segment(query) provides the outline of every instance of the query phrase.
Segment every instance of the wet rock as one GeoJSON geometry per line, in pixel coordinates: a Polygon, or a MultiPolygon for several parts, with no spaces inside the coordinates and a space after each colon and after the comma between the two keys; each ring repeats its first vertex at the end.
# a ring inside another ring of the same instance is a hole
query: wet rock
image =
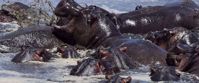
{"type": "Polygon", "coordinates": [[[31,26],[26,28],[22,28],[14,32],[4,35],[0,36],[0,44],[8,47],[15,48],[19,48],[19,49],[23,47],[41,48],[49,48],[58,47],[66,44],[64,43],[55,37],[52,33],[52,27],[45,26],[41,26],[37,25],[39,26],[31,26]]]}
{"type": "Polygon", "coordinates": [[[17,24],[13,22],[8,23],[0,22],[0,35],[2,35],[8,33],[13,32],[18,30],[20,26],[17,24]]]}
{"type": "Polygon", "coordinates": [[[17,19],[15,16],[10,14],[9,12],[4,10],[0,10],[0,22],[10,22],[18,20],[17,19]]]}
{"type": "Polygon", "coordinates": [[[25,27],[35,24],[45,24],[49,23],[51,18],[49,17],[51,16],[47,15],[49,14],[41,10],[34,8],[28,6],[24,4],[19,2],[17,2],[7,5],[4,4],[2,7],[2,10],[7,12],[11,15],[15,17],[17,22],[23,27],[25,27]]]}

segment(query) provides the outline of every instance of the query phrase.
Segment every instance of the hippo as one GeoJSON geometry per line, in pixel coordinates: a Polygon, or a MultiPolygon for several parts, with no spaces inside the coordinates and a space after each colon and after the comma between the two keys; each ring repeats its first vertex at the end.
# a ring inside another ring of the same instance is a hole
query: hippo
{"type": "Polygon", "coordinates": [[[117,17],[119,22],[121,22],[120,28],[121,33],[128,33],[141,34],[145,34],[149,32],[160,31],[164,29],[165,28],[170,29],[174,27],[184,27],[188,29],[193,29],[198,27],[199,25],[199,10],[198,12],[199,7],[196,3],[191,0],[181,0],[181,2],[179,2],[171,4],[167,4],[163,6],[154,6],[144,7],[138,10],[133,11],[126,13],[119,14],[117,17]]]}
{"type": "MultiPolygon", "coordinates": [[[[68,0],[62,0],[55,10],[55,15],[62,18],[71,17],[67,19],[70,20],[72,16],[73,17],[76,16],[85,10],[90,10],[94,16],[101,14],[103,14],[110,18],[113,23],[117,25],[117,27],[121,33],[128,33],[141,34],[145,34],[149,32],[158,31],[160,31],[164,29],[165,28],[170,29],[176,27],[184,27],[188,29],[193,29],[198,27],[199,25],[199,19],[198,21],[199,15],[199,6],[191,0],[184,0],[180,2],[173,3],[164,5],[165,6],[155,6],[143,7],[140,5],[137,6],[135,11],[127,12],[129,13],[115,14],[111,13],[99,7],[91,5],[92,6],[86,7],[82,7],[72,0],[66,1],[68,0]],[[79,12],[79,13],[76,12],[80,11],[79,12]],[[69,4],[71,5],[66,5],[69,4]],[[74,8],[76,9],[71,9],[74,8]]],[[[69,21],[65,22],[62,22],[62,24],[67,24],[68,22],[69,21]]],[[[88,18],[88,22],[90,18],[88,18]]]]}
{"type": "Polygon", "coordinates": [[[186,72],[197,75],[198,77],[199,75],[199,70],[198,72],[199,66],[197,65],[198,63],[199,58],[198,55],[198,45],[194,50],[195,52],[191,54],[190,53],[186,53],[178,55],[173,55],[176,57],[173,57],[173,58],[175,62],[176,63],[174,63],[179,71],[186,72]]]}
{"type": "Polygon", "coordinates": [[[198,30],[188,30],[184,28],[180,27],[177,28],[170,29],[168,30],[158,31],[153,33],[153,37],[151,34],[146,37],[148,39],[160,46],[163,44],[165,45],[164,48],[165,50],[165,46],[167,51],[168,49],[168,53],[167,56],[166,61],[169,66],[173,66],[177,67],[177,69],[183,72],[187,72],[193,74],[199,75],[197,70],[198,68],[197,64],[196,66],[198,59],[198,46],[199,42],[198,37],[198,30]]]}
{"type": "Polygon", "coordinates": [[[147,39],[151,41],[157,45],[171,52],[175,52],[177,54],[184,52],[190,52],[195,49],[192,49],[197,46],[199,42],[197,41],[199,41],[198,36],[198,30],[194,29],[196,30],[188,30],[182,27],[176,27],[172,29],[161,30],[163,31],[158,31],[150,33],[149,33],[144,37],[147,39]]]}
{"type": "MultiPolygon", "coordinates": [[[[150,42],[142,39],[132,39],[128,37],[123,37],[117,27],[106,14],[102,14],[100,13],[97,15],[92,15],[92,11],[91,13],[90,10],[81,10],[78,15],[72,18],[67,24],[62,26],[58,25],[57,24],[54,28],[58,30],[52,33],[58,36],[64,36],[59,34],[64,34],[66,37],[69,33],[71,36],[71,38],[61,39],[59,40],[63,40],[74,39],[71,41],[75,41],[76,44],[79,45],[83,46],[87,48],[95,49],[101,46],[106,48],[110,48],[110,54],[114,54],[111,56],[116,56],[120,58],[121,59],[117,61],[120,63],[119,69],[130,69],[139,67],[142,64],[146,65],[153,64],[166,64],[164,58],[165,60],[167,52],[165,50],[150,42]],[[126,48],[126,52],[123,52],[119,50],[117,50],[121,48],[126,48]],[[131,57],[129,58],[122,58],[122,56],[131,57]],[[89,19],[90,17],[94,19],[89,19]],[[126,62],[127,59],[131,59],[127,61],[126,62]],[[124,64],[127,66],[122,66],[124,64]],[[147,53],[150,52],[152,53],[147,53]]],[[[72,8],[68,7],[69,8],[64,10],[67,11],[65,12],[73,10],[72,8]]],[[[59,9],[59,5],[58,8],[56,9],[59,9]]],[[[62,37],[57,37],[60,38],[62,37]]],[[[70,40],[69,43],[71,42],[70,40]]],[[[69,42],[64,42],[67,43],[69,42]]]]}
{"type": "Polygon", "coordinates": [[[103,15],[108,17],[116,26],[117,24],[117,28],[119,28],[119,24],[118,24],[119,22],[117,20],[116,14],[108,12],[108,11],[97,6],[93,5],[92,5],[85,7],[80,6],[80,5],[73,0],[61,0],[61,2],[59,3],[55,9],[54,14],[59,17],[60,17],[60,18],[57,23],[57,25],[66,25],[70,19],[71,20],[74,17],[78,16],[81,13],[85,11],[89,11],[91,15],[87,14],[89,15],[85,17],[87,17],[87,22],[90,23],[90,21],[96,19],[95,17],[100,17],[100,14],[104,14],[103,15]]]}

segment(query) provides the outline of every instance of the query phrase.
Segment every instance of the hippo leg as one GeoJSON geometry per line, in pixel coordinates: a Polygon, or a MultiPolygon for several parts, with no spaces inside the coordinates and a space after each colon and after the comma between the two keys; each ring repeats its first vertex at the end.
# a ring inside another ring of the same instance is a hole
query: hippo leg
{"type": "Polygon", "coordinates": [[[16,55],[11,61],[15,63],[19,63],[31,61],[42,61],[46,62],[50,60],[52,56],[52,54],[51,54],[45,50],[41,50],[37,49],[39,50],[31,49],[23,49],[20,53],[16,54],[16,55]]]}

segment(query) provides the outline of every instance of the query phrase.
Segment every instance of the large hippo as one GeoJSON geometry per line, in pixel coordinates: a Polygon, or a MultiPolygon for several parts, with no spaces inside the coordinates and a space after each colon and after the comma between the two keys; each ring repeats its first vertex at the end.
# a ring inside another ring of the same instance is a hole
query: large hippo
{"type": "MultiPolygon", "coordinates": [[[[114,53],[112,55],[127,56],[126,58],[120,58],[119,62],[127,64],[127,66],[125,67],[118,66],[120,70],[121,69],[130,69],[138,67],[142,64],[146,65],[155,64],[161,64],[165,65],[165,60],[167,52],[161,48],[150,42],[142,39],[132,39],[128,37],[123,37],[119,31],[116,26],[106,14],[101,14],[101,13],[94,15],[92,13],[89,8],[93,8],[91,7],[85,7],[87,8],[81,11],[74,11],[78,13],[70,13],[77,16],[71,18],[71,19],[66,25],[60,26],[61,25],[55,26],[55,29],[53,33],[59,38],[62,38],[58,36],[67,36],[69,33],[71,36],[71,38],[61,39],[62,40],[73,39],[74,42],[75,40],[75,44],[81,45],[87,48],[97,48],[101,46],[106,48],[110,48],[110,53],[114,53]],[[121,52],[121,50],[117,50],[121,48],[126,48],[126,52],[121,52]],[[129,59],[127,62],[125,60],[129,59]]],[[[67,8],[63,11],[66,12],[71,12],[71,11],[73,7],[65,7],[67,8]]],[[[70,0],[69,1],[65,0],[67,2],[65,3],[70,3],[70,0]]],[[[87,66],[84,68],[82,69],[87,69],[87,66]]],[[[60,5],[59,7],[55,9],[59,9],[60,5]]],[[[70,40],[69,43],[71,42],[70,40]]],[[[67,43],[69,42],[64,42],[67,43]]],[[[80,75],[82,74],[77,74],[80,75]]]]}
{"type": "Polygon", "coordinates": [[[119,19],[121,23],[120,30],[123,33],[127,33],[142,34],[147,33],[151,31],[159,31],[164,29],[165,28],[182,27],[184,27],[188,29],[192,29],[198,27],[199,25],[199,10],[198,12],[199,7],[196,3],[191,0],[180,0],[180,2],[169,4],[167,4],[163,6],[152,6],[141,8],[141,9],[118,15],[118,19],[119,19]]]}
{"type": "MultiPolygon", "coordinates": [[[[59,20],[59,25],[61,22],[63,26],[63,24],[67,24],[68,21],[64,21],[66,20],[70,20],[72,17],[77,16],[84,10],[89,10],[91,11],[93,15],[103,14],[110,18],[111,20],[117,27],[121,33],[126,33],[143,34],[154,31],[159,31],[164,29],[165,28],[169,29],[175,27],[184,27],[188,29],[192,29],[198,27],[199,25],[199,19],[198,21],[199,15],[199,6],[191,0],[184,0],[179,2],[163,5],[165,6],[152,6],[141,8],[140,8],[137,10],[126,13],[118,14],[114,14],[107,11],[99,7],[90,5],[89,8],[82,7],[78,4],[72,0],[62,0],[61,3],[59,3],[55,11],[55,14],[59,17],[61,17],[61,20],[59,20]],[[64,10],[69,10],[67,11],[62,11],[64,10]],[[63,21],[64,18],[65,20],[63,21]]],[[[90,19],[92,18],[87,18],[90,19]]]]}

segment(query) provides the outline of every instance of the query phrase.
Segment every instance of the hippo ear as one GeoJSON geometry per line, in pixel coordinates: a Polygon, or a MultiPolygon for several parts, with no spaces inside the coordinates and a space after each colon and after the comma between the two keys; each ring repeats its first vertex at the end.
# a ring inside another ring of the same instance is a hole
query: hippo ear
{"type": "Polygon", "coordinates": [[[120,47],[119,50],[123,52],[126,52],[128,48],[126,47],[120,47]]]}

